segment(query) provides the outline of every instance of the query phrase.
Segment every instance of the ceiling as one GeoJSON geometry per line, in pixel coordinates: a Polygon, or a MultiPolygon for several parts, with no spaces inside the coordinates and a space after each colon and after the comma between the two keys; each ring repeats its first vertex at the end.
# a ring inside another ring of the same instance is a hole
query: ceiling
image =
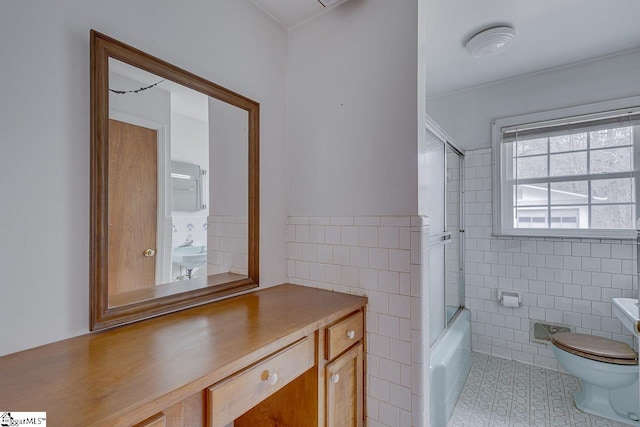
{"type": "MultiPolygon", "coordinates": [[[[429,97],[588,60],[626,51],[640,48],[640,0],[426,0],[427,10],[427,89],[429,97]],[[467,55],[464,46],[466,41],[479,31],[497,25],[509,25],[515,27],[516,37],[509,48],[503,54],[483,59],[473,58],[467,55]]],[[[318,0],[251,0],[287,28],[298,25],[323,13],[346,0],[322,0],[328,7],[324,8],[318,0]]]]}
{"type": "Polygon", "coordinates": [[[319,15],[347,0],[321,0],[321,2],[317,0],[251,0],[273,18],[287,28],[293,27],[319,15]]]}
{"type": "MultiPolygon", "coordinates": [[[[141,69],[109,57],[109,68],[110,72],[114,72],[138,82],[142,85],[153,85],[170,93],[171,99],[171,111],[177,113],[197,119],[204,122],[209,121],[209,106],[208,96],[169,80],[165,79],[141,69]]],[[[140,89],[140,85],[134,84],[130,87],[125,87],[109,88],[119,90],[135,90],[140,89]]]]}
{"type": "Polygon", "coordinates": [[[640,16],[640,1],[636,0],[455,0],[428,0],[427,41],[427,91],[430,96],[481,85],[626,51],[640,48],[640,26],[637,21],[640,16]],[[497,25],[509,25],[515,27],[516,37],[504,52],[496,56],[480,59],[467,56],[464,43],[479,31],[497,25]]]}

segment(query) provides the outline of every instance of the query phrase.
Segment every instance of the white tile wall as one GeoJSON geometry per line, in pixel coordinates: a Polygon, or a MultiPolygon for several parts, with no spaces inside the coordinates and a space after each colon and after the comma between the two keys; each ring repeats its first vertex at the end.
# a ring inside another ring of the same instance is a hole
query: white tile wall
{"type": "Polygon", "coordinates": [[[217,215],[208,217],[207,235],[208,239],[208,256],[207,273],[210,274],[229,272],[240,274],[248,275],[248,221],[246,216],[217,215]]]}
{"type": "Polygon", "coordinates": [[[615,297],[637,297],[637,284],[633,280],[635,268],[635,253],[633,241],[619,240],[540,238],[500,238],[492,236],[492,166],[490,148],[465,152],[465,279],[466,305],[472,312],[472,350],[552,369],[558,368],[550,346],[529,341],[530,319],[569,324],[578,332],[616,339],[632,344],[632,337],[613,314],[611,300],[615,297]],[[514,309],[498,306],[495,292],[497,288],[517,290],[523,294],[523,307],[514,309]]]}
{"type": "Polygon", "coordinates": [[[367,425],[372,427],[385,426],[421,426],[427,424],[429,395],[423,386],[428,384],[429,350],[428,341],[428,273],[428,224],[426,218],[407,216],[361,216],[357,217],[289,217],[287,223],[288,256],[287,261],[287,274],[289,282],[330,290],[368,296],[367,319],[367,425]]]}
{"type": "Polygon", "coordinates": [[[193,246],[207,245],[207,217],[199,212],[195,214],[190,214],[174,213],[172,217],[172,230],[171,246],[176,247],[185,242],[186,238],[193,240],[193,246]]]}

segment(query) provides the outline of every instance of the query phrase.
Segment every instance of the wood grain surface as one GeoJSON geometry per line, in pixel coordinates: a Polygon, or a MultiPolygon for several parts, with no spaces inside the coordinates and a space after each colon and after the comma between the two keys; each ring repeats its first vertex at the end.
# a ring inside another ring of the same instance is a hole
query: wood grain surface
{"type": "Polygon", "coordinates": [[[288,284],[278,286],[106,331],[89,334],[0,357],[0,376],[4,385],[0,388],[0,405],[6,411],[47,411],[47,419],[52,426],[117,426],[134,425],[198,393],[215,383],[363,307],[367,301],[365,297],[337,293],[288,284]]]}

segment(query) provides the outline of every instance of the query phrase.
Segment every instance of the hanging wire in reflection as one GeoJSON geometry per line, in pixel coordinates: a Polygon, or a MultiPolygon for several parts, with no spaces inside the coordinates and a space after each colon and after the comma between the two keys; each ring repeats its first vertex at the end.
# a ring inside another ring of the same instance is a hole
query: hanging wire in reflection
{"type": "Polygon", "coordinates": [[[138,93],[156,86],[164,81],[164,79],[163,79],[154,84],[150,85],[146,87],[142,87],[136,90],[132,90],[126,91],[119,90],[109,89],[109,91],[117,94],[119,94],[138,93]]]}

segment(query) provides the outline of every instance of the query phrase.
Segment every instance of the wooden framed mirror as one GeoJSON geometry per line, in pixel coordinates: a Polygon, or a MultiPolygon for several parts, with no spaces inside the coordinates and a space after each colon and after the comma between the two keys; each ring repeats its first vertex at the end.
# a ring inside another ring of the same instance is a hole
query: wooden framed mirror
{"type": "Polygon", "coordinates": [[[258,286],[259,278],[259,103],[116,40],[91,30],[91,183],[90,330],[99,330],[159,315],[204,303],[258,286]]]}

